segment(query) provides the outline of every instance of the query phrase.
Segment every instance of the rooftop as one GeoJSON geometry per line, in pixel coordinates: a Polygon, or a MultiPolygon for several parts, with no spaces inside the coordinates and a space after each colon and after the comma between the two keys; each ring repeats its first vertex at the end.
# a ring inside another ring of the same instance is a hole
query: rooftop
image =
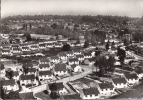
{"type": "Polygon", "coordinates": [[[97,96],[99,93],[98,89],[96,88],[86,88],[88,89],[83,89],[84,96],[85,95],[92,95],[92,94],[97,96]]]}
{"type": "Polygon", "coordinates": [[[66,64],[55,64],[55,69],[54,67],[55,71],[66,71],[66,64]]]}
{"type": "Polygon", "coordinates": [[[21,80],[30,80],[35,79],[35,76],[33,75],[21,75],[20,78],[21,76],[21,80]]]}

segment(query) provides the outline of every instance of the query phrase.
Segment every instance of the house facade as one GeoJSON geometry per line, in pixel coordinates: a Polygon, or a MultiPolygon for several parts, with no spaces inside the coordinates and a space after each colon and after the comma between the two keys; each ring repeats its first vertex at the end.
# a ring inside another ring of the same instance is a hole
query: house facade
{"type": "Polygon", "coordinates": [[[67,75],[68,74],[67,69],[65,64],[55,64],[54,69],[54,75],[60,76],[67,75]]]}
{"type": "Polygon", "coordinates": [[[122,78],[116,78],[112,79],[112,83],[115,89],[126,88],[128,88],[128,84],[124,77],[120,77],[122,78]]]}
{"type": "Polygon", "coordinates": [[[80,95],[81,98],[84,99],[99,99],[100,98],[100,94],[97,88],[89,88],[81,90],[80,95]]]}
{"type": "Polygon", "coordinates": [[[50,80],[54,78],[54,77],[51,71],[39,71],[39,81],[46,80],[50,80]]]}
{"type": "Polygon", "coordinates": [[[20,85],[23,86],[24,85],[33,84],[37,85],[38,83],[34,75],[21,75],[20,78],[20,85]]]}

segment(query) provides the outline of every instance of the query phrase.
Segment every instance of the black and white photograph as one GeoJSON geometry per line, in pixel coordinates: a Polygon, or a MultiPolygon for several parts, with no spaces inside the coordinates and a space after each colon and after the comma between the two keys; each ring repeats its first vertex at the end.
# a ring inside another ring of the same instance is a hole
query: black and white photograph
{"type": "Polygon", "coordinates": [[[1,15],[0,26],[0,100],[50,100],[55,99],[60,100],[105,99],[139,99],[139,100],[143,99],[143,0],[1,0],[0,5],[1,15]]]}

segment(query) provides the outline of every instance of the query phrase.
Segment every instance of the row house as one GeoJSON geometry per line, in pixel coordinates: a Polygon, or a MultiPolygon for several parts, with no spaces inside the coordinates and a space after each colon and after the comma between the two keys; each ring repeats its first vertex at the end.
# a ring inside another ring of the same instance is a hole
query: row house
{"type": "Polygon", "coordinates": [[[12,55],[11,51],[9,50],[1,50],[1,54],[3,55],[7,55],[8,56],[12,55]]]}
{"type": "Polygon", "coordinates": [[[36,68],[29,68],[27,74],[28,75],[35,75],[36,77],[36,68]]]}
{"type": "Polygon", "coordinates": [[[28,47],[23,47],[21,48],[22,52],[25,51],[29,52],[30,50],[30,48],[28,47]]]}
{"type": "Polygon", "coordinates": [[[51,71],[39,71],[39,81],[46,80],[50,80],[54,78],[54,77],[51,71]]]}
{"type": "Polygon", "coordinates": [[[66,95],[61,95],[60,99],[65,100],[72,100],[70,99],[76,100],[81,99],[80,94],[64,94],[66,95]]]}
{"type": "Polygon", "coordinates": [[[66,63],[67,61],[67,57],[66,53],[59,53],[58,56],[60,60],[66,63]]]}
{"type": "Polygon", "coordinates": [[[28,46],[30,45],[26,44],[22,43],[24,44],[19,44],[20,48],[25,47],[30,47],[28,46]]]}
{"type": "Polygon", "coordinates": [[[76,55],[76,57],[80,62],[84,61],[84,55],[80,54],[81,55],[76,55]]]}
{"type": "Polygon", "coordinates": [[[39,69],[37,70],[41,71],[45,71],[53,69],[51,68],[53,67],[49,64],[39,64],[39,69]]]}
{"type": "Polygon", "coordinates": [[[20,48],[19,44],[13,44],[12,46],[11,44],[11,49],[18,48],[20,48]]]}
{"type": "Polygon", "coordinates": [[[43,59],[39,59],[39,64],[49,64],[50,62],[49,58],[41,58],[43,59]]]}
{"type": "Polygon", "coordinates": [[[114,78],[112,79],[112,83],[115,89],[128,88],[128,85],[126,79],[124,77],[120,77],[118,78],[114,78]]]}
{"type": "Polygon", "coordinates": [[[34,75],[21,75],[20,78],[20,82],[21,86],[30,84],[37,85],[38,83],[34,75]]]}
{"type": "Polygon", "coordinates": [[[16,81],[12,79],[10,80],[3,80],[0,82],[2,85],[3,89],[10,91],[13,90],[14,91],[19,89],[19,88],[16,82],[14,82],[16,81]]]}
{"type": "Polygon", "coordinates": [[[3,45],[2,50],[10,50],[10,47],[4,46],[3,45]]]}
{"type": "Polygon", "coordinates": [[[127,74],[126,73],[125,78],[129,86],[131,86],[135,85],[139,83],[139,79],[137,75],[138,74],[133,73],[129,73],[131,74],[127,74]]]}
{"type": "Polygon", "coordinates": [[[19,48],[14,48],[11,50],[13,54],[21,54],[21,49],[19,48]]]}
{"type": "Polygon", "coordinates": [[[74,55],[81,55],[82,53],[82,51],[80,50],[73,50],[74,55]]]}
{"type": "Polygon", "coordinates": [[[86,89],[82,89],[80,92],[80,97],[83,99],[99,99],[100,95],[99,90],[96,88],[88,88],[86,89]]]}
{"type": "Polygon", "coordinates": [[[100,93],[100,97],[101,96],[105,97],[113,94],[115,90],[114,85],[113,87],[112,83],[108,82],[104,83],[102,83],[98,84],[98,89],[100,93]]]}
{"type": "Polygon", "coordinates": [[[79,65],[79,60],[76,58],[69,58],[68,60],[68,64],[71,65],[75,64],[78,65],[79,65]]]}
{"type": "Polygon", "coordinates": [[[62,48],[63,45],[60,43],[54,43],[54,47],[57,48],[62,48]]]}
{"type": "Polygon", "coordinates": [[[53,57],[49,57],[49,61],[53,63],[59,63],[60,61],[59,57],[57,56],[51,56],[53,57]]]}
{"type": "Polygon", "coordinates": [[[46,43],[46,47],[49,48],[53,48],[54,46],[54,44],[52,43],[46,43]]]}
{"type": "Polygon", "coordinates": [[[32,50],[39,50],[38,46],[37,45],[33,45],[29,48],[32,50]]]}
{"type": "Polygon", "coordinates": [[[88,59],[93,57],[92,56],[91,53],[84,53],[84,59],[88,59]]]}
{"type": "Polygon", "coordinates": [[[67,69],[66,64],[55,64],[54,69],[54,75],[57,76],[61,76],[69,74],[68,73],[67,69]]]}
{"type": "Polygon", "coordinates": [[[65,52],[68,58],[69,57],[74,57],[74,53],[72,51],[68,51],[66,52],[65,52]]]}
{"type": "Polygon", "coordinates": [[[46,44],[42,43],[43,44],[39,44],[39,48],[42,49],[46,49],[46,44]]]}

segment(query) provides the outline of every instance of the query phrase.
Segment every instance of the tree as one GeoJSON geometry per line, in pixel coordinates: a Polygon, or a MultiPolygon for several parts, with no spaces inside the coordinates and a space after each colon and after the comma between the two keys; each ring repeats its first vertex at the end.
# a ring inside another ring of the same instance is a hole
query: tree
{"type": "Polygon", "coordinates": [[[87,41],[85,41],[84,46],[84,48],[87,48],[89,46],[89,42],[87,41]]]}
{"type": "Polygon", "coordinates": [[[111,56],[109,56],[108,63],[109,67],[113,67],[115,62],[115,58],[111,56]]]}
{"type": "Polygon", "coordinates": [[[124,39],[124,45],[127,45],[127,41],[128,40],[124,39]]]}
{"type": "Polygon", "coordinates": [[[29,68],[25,66],[25,65],[24,63],[22,67],[25,75],[29,72],[28,71],[29,68]]]}
{"type": "Polygon", "coordinates": [[[56,83],[53,83],[49,85],[49,89],[51,90],[50,97],[53,99],[58,99],[59,98],[59,94],[57,92],[57,87],[56,83]]]}
{"type": "Polygon", "coordinates": [[[55,23],[50,26],[54,29],[58,28],[57,27],[57,24],[55,23]]]}
{"type": "Polygon", "coordinates": [[[12,75],[13,71],[10,69],[6,71],[6,76],[8,79],[12,79],[12,75]]]}
{"type": "Polygon", "coordinates": [[[30,30],[32,28],[32,24],[30,23],[29,22],[30,30]]]}
{"type": "Polygon", "coordinates": [[[31,41],[32,39],[30,34],[28,33],[27,32],[25,36],[26,36],[27,41],[31,41]]]}
{"type": "Polygon", "coordinates": [[[112,43],[112,49],[115,45],[114,40],[112,43]]]}
{"type": "Polygon", "coordinates": [[[7,94],[8,99],[20,99],[19,94],[19,92],[15,91],[10,91],[8,95],[7,94]]]}
{"type": "Polygon", "coordinates": [[[107,42],[105,48],[106,46],[106,50],[110,49],[109,48],[109,42],[107,42]]]}
{"type": "Polygon", "coordinates": [[[126,56],[126,54],[125,50],[118,48],[117,51],[117,56],[119,56],[119,61],[120,59],[121,64],[124,64],[124,60],[126,56]]]}
{"type": "Polygon", "coordinates": [[[64,44],[62,50],[65,51],[70,51],[71,48],[69,44],[65,44],[65,46],[64,44]]]}

